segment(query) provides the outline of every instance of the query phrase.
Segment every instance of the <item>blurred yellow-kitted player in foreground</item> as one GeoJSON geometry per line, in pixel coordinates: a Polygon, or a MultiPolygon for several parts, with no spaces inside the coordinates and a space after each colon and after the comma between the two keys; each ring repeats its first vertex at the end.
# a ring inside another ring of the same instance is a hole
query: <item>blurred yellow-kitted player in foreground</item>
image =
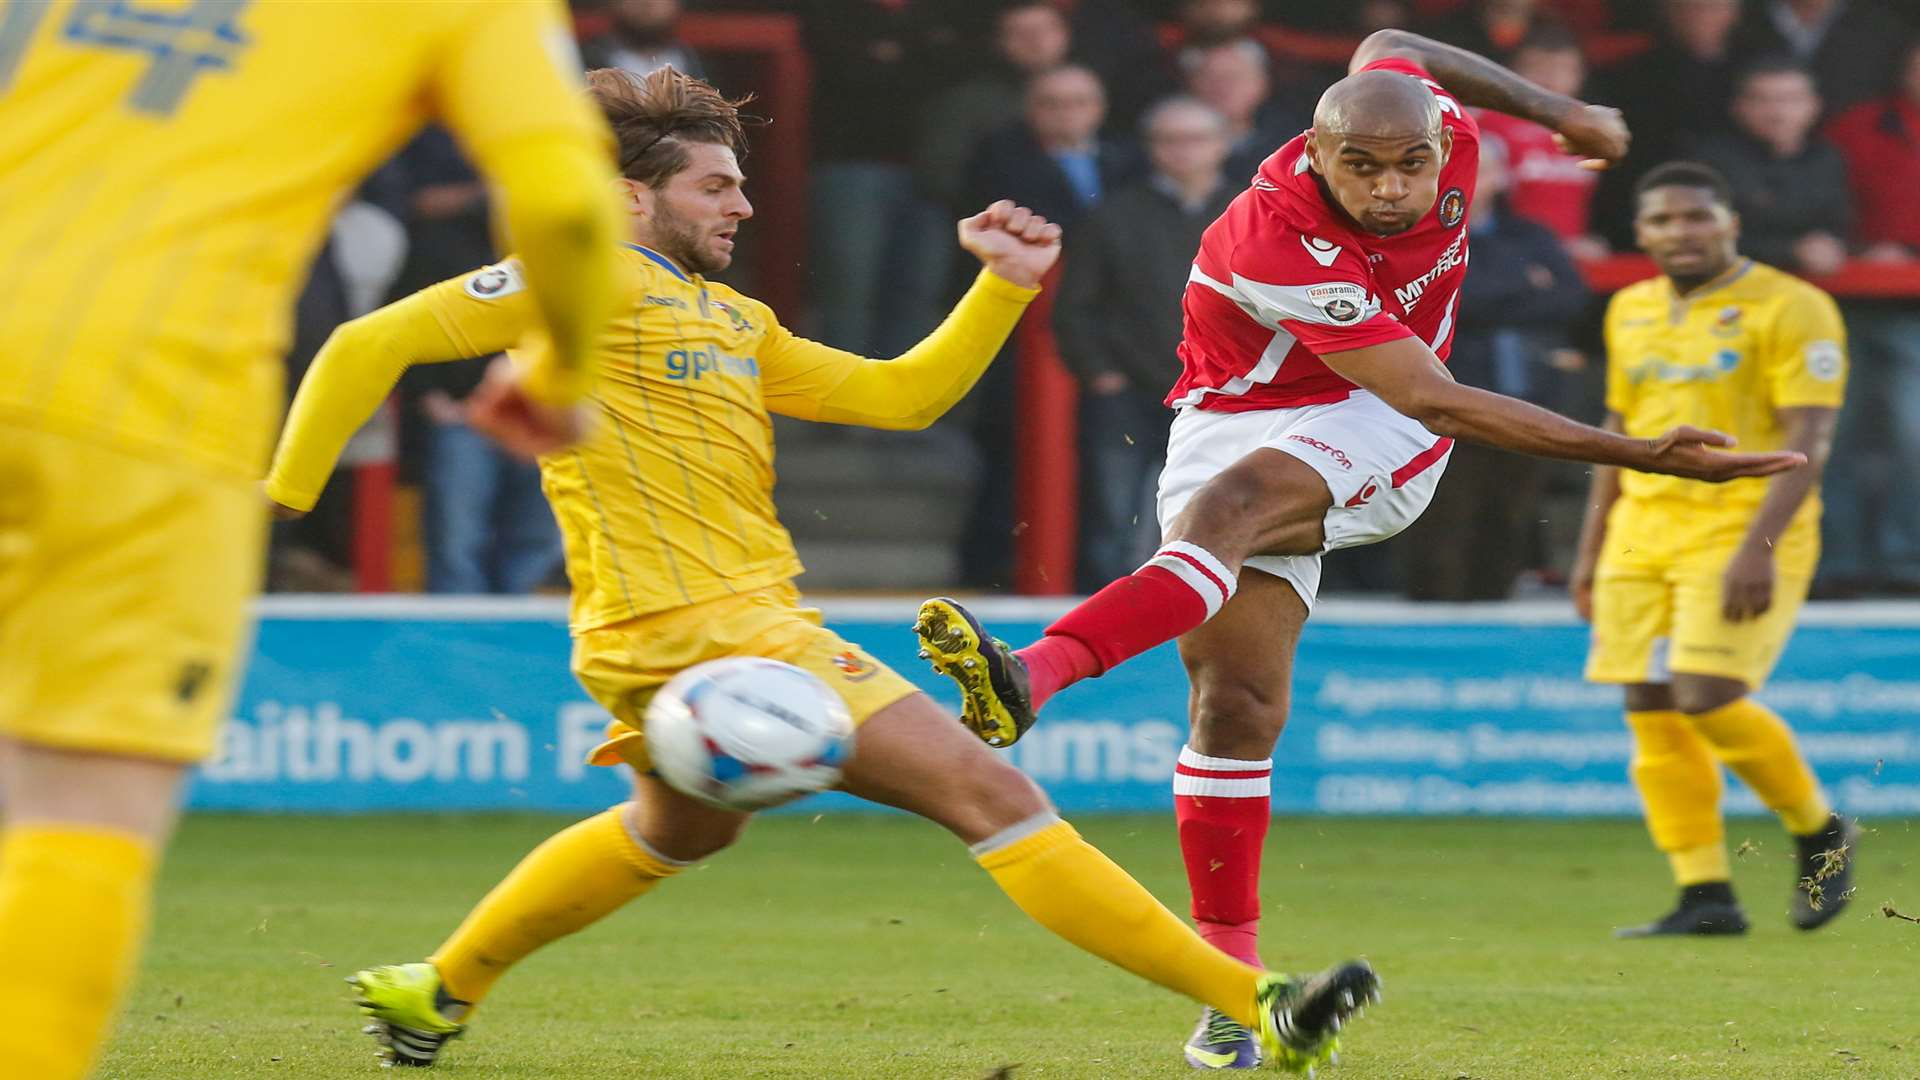
{"type": "Polygon", "coordinates": [[[1743,933],[1748,925],[1732,891],[1721,809],[1721,765],[1729,766],[1780,818],[1800,848],[1791,912],[1795,925],[1810,930],[1837,916],[1849,897],[1855,828],[1834,814],[1781,718],[1750,696],[1765,682],[1790,636],[1817,563],[1820,505],[1817,490],[1845,385],[1844,329],[1832,298],[1804,281],[1738,255],[1738,221],[1725,180],[1705,166],[1674,162],[1650,172],[1637,187],[1637,239],[1663,273],[1615,294],[1606,316],[1608,427],[1648,438],[1679,422],[1732,432],[1747,451],[1797,450],[1809,463],[1771,478],[1734,480],[1722,486],[1609,468],[1597,469],[1573,580],[1576,604],[1593,625],[1588,679],[1623,684],[1635,748],[1631,769],[1655,844],[1668,856],[1681,892],[1675,911],[1621,936],[1743,933]]]}
{"type": "Polygon", "coordinates": [[[171,830],[182,777],[213,746],[238,666],[247,603],[258,587],[266,518],[256,484],[279,416],[292,302],[339,200],[430,117],[448,124],[495,185],[530,288],[529,319],[549,326],[556,346],[504,400],[516,428],[565,429],[568,401],[586,392],[589,329],[603,325],[611,291],[614,224],[604,124],[584,102],[558,3],[410,4],[249,3],[244,0],[108,3],[16,2],[0,5],[0,435],[0,1031],[0,1077],[69,1080],[87,1073],[140,952],[157,858],[171,830]]]}
{"type": "MultiPolygon", "coordinates": [[[[1269,976],[1215,950],[1059,818],[1036,786],[906,680],[823,626],[791,584],[802,567],[775,510],[771,414],[882,428],[922,428],[959,401],[1001,348],[1059,251],[1059,227],[1005,202],[959,223],[959,242],[985,265],[972,288],[931,336],[893,361],[872,360],[793,336],[768,307],[706,277],[729,266],[737,230],[751,212],[736,155],[743,141],[735,102],[668,68],[641,80],[616,69],[589,73],[590,86],[618,135],[631,240],[621,250],[621,306],[595,333],[602,369],[595,430],[580,447],[540,458],[544,485],[561,523],[573,591],[574,669],[583,686],[617,718],[595,761],[634,766],[634,799],[560,833],[527,856],[426,962],[374,968],[355,976],[376,1031],[395,1063],[430,1064],[502,973],[536,948],[585,927],[735,839],[748,817],[695,803],[650,775],[639,730],[649,698],[682,668],[725,656],[769,656],[807,669],[843,696],[860,731],[843,783],[853,794],[917,812],[954,832],[1021,909],[1072,943],[1265,1032],[1270,1055],[1301,1066],[1330,1054],[1333,1030],[1372,993],[1372,971],[1354,963],[1307,982],[1269,976]]],[[[316,357],[298,396],[267,486],[270,496],[295,510],[312,506],[346,438],[375,408],[408,365],[512,350],[523,360],[545,354],[514,260],[427,289],[341,328],[316,357]]]]}

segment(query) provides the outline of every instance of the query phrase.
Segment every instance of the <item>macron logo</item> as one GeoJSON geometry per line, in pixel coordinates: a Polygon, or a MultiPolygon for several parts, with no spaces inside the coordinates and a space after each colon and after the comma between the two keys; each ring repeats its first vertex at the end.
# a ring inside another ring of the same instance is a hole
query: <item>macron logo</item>
{"type": "Polygon", "coordinates": [[[1330,267],[1339,256],[1342,249],[1337,245],[1317,237],[1302,236],[1301,241],[1306,250],[1322,268],[1330,267]]]}

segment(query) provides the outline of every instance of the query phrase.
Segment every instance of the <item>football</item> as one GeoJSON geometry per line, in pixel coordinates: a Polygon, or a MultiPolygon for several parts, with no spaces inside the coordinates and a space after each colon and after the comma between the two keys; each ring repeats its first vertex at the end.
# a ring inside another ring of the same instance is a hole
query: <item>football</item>
{"type": "Polygon", "coordinates": [[[710,805],[736,811],[754,811],[779,805],[837,784],[853,742],[853,727],[843,701],[815,676],[783,662],[760,658],[732,658],[700,664],[677,675],[653,697],[644,720],[645,737],[655,770],[672,788],[710,805]]]}

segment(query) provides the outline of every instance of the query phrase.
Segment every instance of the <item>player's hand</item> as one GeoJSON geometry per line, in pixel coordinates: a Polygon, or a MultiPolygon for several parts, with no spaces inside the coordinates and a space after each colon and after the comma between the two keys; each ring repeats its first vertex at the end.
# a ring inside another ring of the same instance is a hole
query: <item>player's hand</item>
{"type": "Polygon", "coordinates": [[[1722,432],[1683,425],[1669,431],[1651,443],[1647,463],[1635,467],[1647,471],[1718,483],[1739,478],[1773,475],[1807,464],[1806,456],[1798,452],[1732,453],[1722,449],[1734,446],[1736,439],[1722,432]]]}
{"type": "Polygon", "coordinates": [[[491,438],[510,453],[529,460],[563,449],[580,441],[589,429],[590,413],[581,405],[554,406],[539,401],[527,393],[514,366],[504,357],[493,362],[481,384],[466,401],[466,420],[469,426],[491,438]]]}
{"type": "Polygon", "coordinates": [[[1631,135],[1620,110],[1608,106],[1584,105],[1561,120],[1554,140],[1564,152],[1581,158],[1580,167],[1592,170],[1605,170],[1625,157],[1631,140],[1631,135]]]}
{"type": "Polygon", "coordinates": [[[275,520],[288,521],[297,520],[306,516],[308,511],[298,509],[281,503],[268,496],[267,500],[272,516],[275,520]]]}
{"type": "Polygon", "coordinates": [[[1730,622],[1739,622],[1759,617],[1770,608],[1773,596],[1775,573],[1772,551],[1763,544],[1749,542],[1742,545],[1723,574],[1723,617],[1730,622]]]}
{"type": "Polygon", "coordinates": [[[1596,568],[1581,558],[1575,565],[1569,577],[1569,593],[1576,613],[1582,622],[1591,623],[1593,619],[1593,592],[1596,576],[1596,568]]]}
{"type": "Polygon", "coordinates": [[[980,213],[961,220],[957,227],[960,246],[978,258],[988,270],[1013,284],[1030,288],[1037,287],[1044,276],[1057,260],[1061,251],[1061,228],[1041,216],[1008,200],[999,200],[980,213]]]}

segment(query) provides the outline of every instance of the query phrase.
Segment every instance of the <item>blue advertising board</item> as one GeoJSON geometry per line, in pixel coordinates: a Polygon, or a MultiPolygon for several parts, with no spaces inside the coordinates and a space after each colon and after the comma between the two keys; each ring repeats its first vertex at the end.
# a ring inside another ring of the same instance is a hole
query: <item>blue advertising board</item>
{"type": "MultiPolygon", "coordinates": [[[[191,792],[192,807],[244,811],[590,810],[624,798],[626,776],[582,763],[608,718],[571,680],[563,609],[547,601],[275,600],[263,603],[255,652],[218,755],[204,767],[191,792]]],[[[1280,813],[1582,815],[1636,814],[1618,689],[1581,681],[1586,635],[1558,606],[1429,607],[1328,602],[1304,635],[1296,667],[1292,718],[1275,757],[1273,806],[1280,813]]],[[[1876,816],[1920,814],[1920,606],[1841,605],[1811,610],[1763,698],[1789,719],[1820,776],[1843,810],[1876,816]]],[[[1173,766],[1185,736],[1186,682],[1173,648],[1165,647],[1055,698],[1037,727],[1007,752],[1069,812],[1169,809],[1173,766]]],[[[950,705],[958,697],[916,657],[907,602],[827,604],[829,623],[950,705]]],[[[1060,605],[1013,600],[981,605],[997,633],[1013,641],[1037,636],[1060,605]]],[[[805,801],[808,813],[862,805],[837,794],[805,801]]],[[[1728,807],[1736,813],[1759,810],[1751,794],[1733,784],[1728,807]]]]}

